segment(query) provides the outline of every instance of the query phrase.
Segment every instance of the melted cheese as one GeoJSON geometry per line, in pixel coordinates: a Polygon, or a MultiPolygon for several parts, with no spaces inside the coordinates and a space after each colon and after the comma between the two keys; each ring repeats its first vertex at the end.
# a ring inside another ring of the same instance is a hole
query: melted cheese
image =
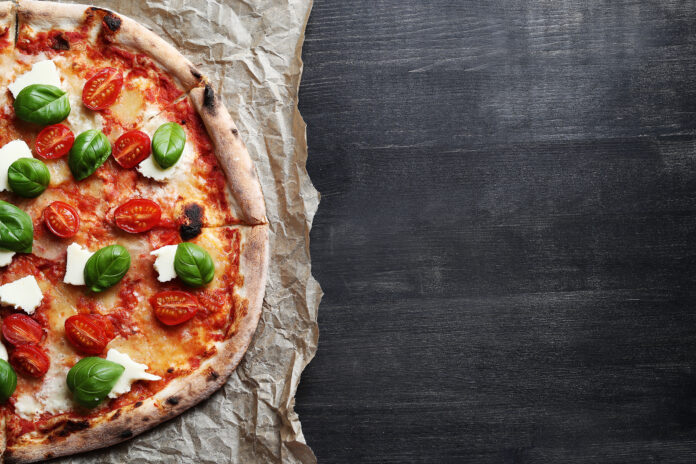
{"type": "Polygon", "coordinates": [[[178,245],[167,245],[151,252],[150,254],[157,257],[154,263],[154,267],[158,274],[158,280],[161,282],[167,282],[177,277],[174,266],[174,260],[178,245]]]}
{"type": "Polygon", "coordinates": [[[3,249],[0,249],[0,267],[3,267],[9,265],[12,261],[13,256],[17,253],[12,251],[3,249]]]}
{"type": "Polygon", "coordinates": [[[145,364],[138,363],[132,360],[128,354],[122,353],[111,347],[107,353],[106,360],[122,365],[125,369],[123,373],[119,378],[109,394],[108,398],[115,398],[130,391],[132,383],[138,380],[160,380],[162,377],[144,372],[150,368],[145,364]]]}
{"type": "Polygon", "coordinates": [[[9,189],[8,180],[8,172],[10,165],[19,159],[24,158],[32,158],[32,152],[28,145],[22,140],[13,140],[0,148],[0,191],[4,191],[9,189]]]}
{"type": "Polygon", "coordinates": [[[17,77],[14,82],[9,85],[8,88],[14,97],[16,98],[20,91],[30,85],[39,84],[50,85],[61,88],[61,83],[60,76],[54,62],[51,60],[45,60],[33,63],[31,70],[17,77]]]}

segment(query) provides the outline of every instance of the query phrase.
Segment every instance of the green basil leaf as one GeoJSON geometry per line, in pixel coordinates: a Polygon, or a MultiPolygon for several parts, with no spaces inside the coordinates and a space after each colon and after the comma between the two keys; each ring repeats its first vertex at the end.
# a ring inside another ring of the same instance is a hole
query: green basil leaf
{"type": "Polygon", "coordinates": [[[69,114],[71,109],[67,93],[57,87],[50,85],[34,84],[26,87],[19,92],[14,102],[15,115],[20,119],[29,122],[42,125],[48,125],[57,123],[65,119],[69,114]]]}
{"type": "Polygon", "coordinates": [[[112,150],[108,138],[100,131],[91,129],[81,133],[76,137],[73,145],[69,153],[68,162],[69,167],[74,177],[78,180],[82,180],[94,173],[106,160],[110,155],[112,150]]]}
{"type": "Polygon", "coordinates": [[[195,287],[203,286],[213,280],[215,270],[213,261],[208,252],[198,245],[191,243],[180,243],[177,247],[175,255],[174,264],[175,272],[184,283],[190,286],[195,287]]]}
{"type": "Polygon", "coordinates": [[[30,198],[34,198],[40,195],[48,186],[50,182],[50,173],[46,165],[40,160],[33,158],[21,158],[11,164],[8,171],[8,182],[10,187],[13,192],[23,197],[30,198]]]}
{"type": "Polygon", "coordinates": [[[4,402],[11,397],[16,387],[17,381],[17,377],[15,372],[7,361],[0,359],[0,402],[4,402]]]}
{"type": "Polygon", "coordinates": [[[72,391],[74,400],[84,406],[90,408],[96,407],[101,401],[105,399],[123,373],[125,368],[120,364],[97,357],[88,357],[82,359],[72,367],[68,373],[66,381],[69,389],[72,391]]]}
{"type": "Polygon", "coordinates": [[[0,200],[0,248],[23,253],[29,253],[32,251],[33,237],[33,225],[31,217],[26,212],[11,204],[0,200]]]}
{"type": "Polygon", "coordinates": [[[86,285],[94,292],[100,292],[118,283],[126,275],[131,263],[131,259],[127,249],[120,245],[110,245],[99,250],[90,257],[85,266],[84,271],[84,277],[86,285]]]}
{"type": "Polygon", "coordinates": [[[166,169],[174,165],[181,158],[186,141],[186,135],[182,127],[178,124],[174,122],[168,122],[159,127],[153,136],[152,141],[152,151],[155,161],[162,169],[166,169]]]}

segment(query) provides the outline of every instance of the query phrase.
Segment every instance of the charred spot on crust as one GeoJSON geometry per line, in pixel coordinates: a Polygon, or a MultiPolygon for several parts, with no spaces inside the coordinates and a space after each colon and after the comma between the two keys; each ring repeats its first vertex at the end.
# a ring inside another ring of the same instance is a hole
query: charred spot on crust
{"type": "Polygon", "coordinates": [[[111,416],[110,420],[114,420],[118,418],[121,414],[121,409],[119,409],[111,416]]]}
{"type": "Polygon", "coordinates": [[[232,128],[231,131],[231,132],[236,138],[238,135],[238,130],[236,128],[232,128]]]}
{"type": "Polygon", "coordinates": [[[82,430],[89,428],[89,421],[86,420],[78,421],[71,420],[66,422],[62,429],[55,434],[61,437],[64,437],[74,432],[82,430]]]}
{"type": "Polygon", "coordinates": [[[166,401],[168,404],[173,405],[173,406],[178,404],[180,400],[179,397],[175,396],[170,396],[166,401]]]}
{"type": "Polygon", "coordinates": [[[125,439],[129,438],[133,436],[133,432],[129,429],[126,429],[119,433],[119,438],[125,439]]]}
{"type": "Polygon", "coordinates": [[[120,29],[122,22],[121,18],[111,12],[107,12],[103,19],[104,24],[113,32],[117,32],[120,29]]]}
{"type": "Polygon", "coordinates": [[[192,67],[190,67],[190,71],[193,77],[197,79],[201,79],[202,78],[202,74],[196,69],[192,67]]]}
{"type": "Polygon", "coordinates": [[[215,99],[215,93],[210,84],[206,84],[204,89],[203,104],[204,109],[212,115],[216,114],[215,99]]]}
{"type": "Polygon", "coordinates": [[[185,206],[184,211],[184,223],[181,224],[179,232],[182,240],[186,241],[196,237],[201,233],[203,225],[204,209],[196,203],[192,203],[185,206]]]}
{"type": "Polygon", "coordinates": [[[143,423],[144,422],[148,422],[149,421],[149,417],[146,416],[142,418],[143,423]]]}
{"type": "Polygon", "coordinates": [[[218,379],[220,375],[214,370],[211,370],[208,376],[208,381],[214,381],[218,379]]]}
{"type": "Polygon", "coordinates": [[[175,368],[171,367],[167,369],[167,373],[171,373],[170,374],[174,372],[174,369],[175,368]]]}
{"type": "Polygon", "coordinates": [[[137,401],[134,405],[135,408],[137,408],[143,405],[143,402],[141,401],[137,401]]]}
{"type": "Polygon", "coordinates": [[[70,44],[66,37],[61,33],[59,33],[52,38],[51,48],[58,51],[65,51],[70,49],[70,44]]]}

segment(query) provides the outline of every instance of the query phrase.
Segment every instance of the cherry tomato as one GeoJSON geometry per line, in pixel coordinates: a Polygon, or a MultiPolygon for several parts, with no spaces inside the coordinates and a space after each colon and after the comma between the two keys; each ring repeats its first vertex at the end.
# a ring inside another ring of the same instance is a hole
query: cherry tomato
{"type": "Polygon", "coordinates": [[[36,344],[40,342],[43,336],[44,332],[40,324],[30,317],[23,314],[15,313],[6,317],[2,323],[2,332],[3,336],[7,342],[15,346],[29,344],[36,344]]]}
{"type": "Polygon", "coordinates": [[[38,378],[43,376],[48,370],[50,366],[50,359],[42,348],[37,345],[20,345],[13,350],[9,356],[9,362],[15,369],[29,376],[38,378]]]}
{"type": "Polygon", "coordinates": [[[107,67],[101,69],[84,84],[82,95],[82,99],[85,106],[90,109],[95,110],[105,109],[114,103],[118,96],[123,85],[123,75],[117,68],[107,67]]]}
{"type": "Polygon", "coordinates": [[[159,223],[161,215],[161,208],[156,202],[146,199],[131,199],[116,209],[114,213],[114,219],[117,226],[121,229],[127,232],[134,233],[144,232],[151,229],[159,223]]]}
{"type": "Polygon", "coordinates": [[[59,237],[66,238],[74,236],[78,231],[80,222],[78,212],[69,204],[59,201],[54,201],[45,208],[43,212],[43,220],[49,230],[59,237]]]}
{"type": "Polygon", "coordinates": [[[60,124],[55,124],[46,127],[39,132],[35,144],[35,151],[42,159],[54,159],[59,158],[65,155],[70,151],[75,139],[73,132],[66,125],[60,124]]]}
{"type": "Polygon", "coordinates": [[[100,354],[113,337],[109,337],[104,327],[104,323],[100,318],[84,314],[80,314],[69,317],[65,322],[65,332],[68,339],[71,344],[80,351],[86,354],[100,354]]]}
{"type": "Polygon", "coordinates": [[[199,308],[199,302],[195,296],[185,291],[163,291],[150,298],[150,302],[154,310],[154,314],[159,321],[166,325],[177,325],[189,320],[195,315],[199,308]]]}
{"type": "Polygon", "coordinates": [[[151,151],[151,142],[149,136],[144,132],[137,130],[131,130],[121,135],[114,144],[113,151],[113,155],[116,162],[123,168],[129,169],[134,167],[150,155],[151,151]]]}

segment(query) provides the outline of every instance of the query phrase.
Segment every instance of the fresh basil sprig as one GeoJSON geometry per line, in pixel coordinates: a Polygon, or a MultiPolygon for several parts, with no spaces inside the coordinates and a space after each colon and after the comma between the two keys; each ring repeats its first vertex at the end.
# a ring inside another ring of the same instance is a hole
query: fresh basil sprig
{"type": "Polygon", "coordinates": [[[106,160],[110,155],[112,150],[108,138],[100,131],[91,129],[81,133],[76,137],[73,145],[69,153],[68,162],[69,167],[74,177],[78,180],[82,180],[94,173],[106,160]]]}
{"type": "Polygon", "coordinates": [[[162,169],[166,169],[174,165],[181,158],[186,141],[186,135],[182,127],[178,124],[174,122],[169,122],[161,125],[156,131],[152,139],[152,151],[155,161],[162,169]]]}
{"type": "Polygon", "coordinates": [[[71,368],[67,376],[67,384],[72,393],[75,401],[84,406],[90,408],[96,407],[101,401],[105,399],[123,373],[125,368],[120,364],[97,357],[87,357],[82,359],[71,368]]]}
{"type": "Polygon", "coordinates": [[[33,225],[31,217],[25,212],[17,207],[9,203],[0,200],[0,248],[23,253],[29,253],[32,251],[33,237],[33,225]]]}
{"type": "Polygon", "coordinates": [[[175,272],[185,284],[194,287],[202,286],[213,280],[215,270],[213,261],[208,252],[198,245],[191,243],[180,243],[177,247],[174,260],[174,264],[175,272]]]}
{"type": "Polygon", "coordinates": [[[99,250],[90,257],[87,262],[84,269],[84,277],[86,285],[94,292],[100,292],[118,283],[126,275],[131,263],[131,259],[127,249],[120,245],[110,245],[99,250]]]}
{"type": "Polygon", "coordinates": [[[0,402],[4,402],[11,397],[16,387],[17,381],[17,377],[15,372],[7,361],[0,359],[0,402]]]}
{"type": "Polygon", "coordinates": [[[57,123],[65,119],[69,114],[71,110],[67,93],[57,87],[51,85],[37,84],[32,84],[21,90],[17,96],[13,104],[16,116],[20,119],[29,122],[42,125],[48,125],[57,123]]]}
{"type": "Polygon", "coordinates": [[[13,192],[23,197],[30,198],[34,198],[40,195],[48,186],[50,182],[50,173],[46,165],[40,160],[33,158],[20,158],[11,164],[8,171],[8,182],[10,187],[13,192]]]}

